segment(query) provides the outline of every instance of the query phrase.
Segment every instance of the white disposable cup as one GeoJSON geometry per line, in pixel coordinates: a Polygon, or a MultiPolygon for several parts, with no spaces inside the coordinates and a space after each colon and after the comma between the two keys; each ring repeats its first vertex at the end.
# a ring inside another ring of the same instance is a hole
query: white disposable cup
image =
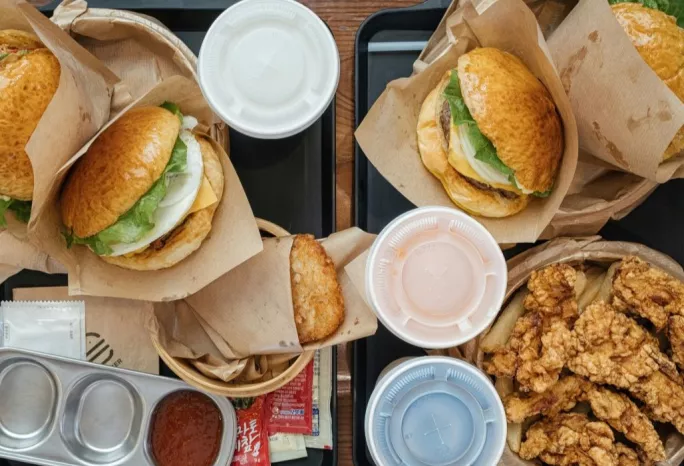
{"type": "Polygon", "coordinates": [[[264,139],[282,139],[304,131],[321,117],[334,98],[340,75],[339,53],[332,33],[323,21],[311,10],[294,0],[243,0],[225,10],[210,27],[200,50],[198,65],[199,83],[206,100],[214,111],[231,127],[248,136],[264,139]]]}
{"type": "Polygon", "coordinates": [[[379,378],[367,406],[364,427],[368,449],[376,465],[400,464],[410,466],[488,466],[497,464],[503,453],[506,438],[507,426],[504,407],[492,383],[484,373],[472,365],[454,358],[427,356],[405,360],[399,364],[391,363],[379,378]]]}
{"type": "Polygon", "coordinates": [[[504,256],[496,241],[484,227],[471,217],[458,210],[444,207],[422,207],[410,211],[394,220],[379,234],[372,247],[367,261],[366,282],[368,301],[383,325],[399,338],[415,346],[435,349],[455,347],[472,339],[488,327],[501,309],[506,291],[507,269],[504,256]]]}

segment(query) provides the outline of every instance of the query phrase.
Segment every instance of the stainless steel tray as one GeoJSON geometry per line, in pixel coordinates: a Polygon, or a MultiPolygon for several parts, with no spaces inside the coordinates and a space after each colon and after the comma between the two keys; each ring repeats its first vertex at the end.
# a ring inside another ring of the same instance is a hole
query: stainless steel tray
{"type": "MultiPolygon", "coordinates": [[[[158,403],[170,394],[181,391],[197,391],[181,381],[69,359],[9,348],[0,348],[0,457],[49,466],[88,465],[155,465],[148,445],[152,417],[158,403]]],[[[222,444],[214,466],[225,466],[232,461],[236,438],[236,414],[228,399],[205,394],[212,400],[220,411],[223,423],[222,444]]]]}

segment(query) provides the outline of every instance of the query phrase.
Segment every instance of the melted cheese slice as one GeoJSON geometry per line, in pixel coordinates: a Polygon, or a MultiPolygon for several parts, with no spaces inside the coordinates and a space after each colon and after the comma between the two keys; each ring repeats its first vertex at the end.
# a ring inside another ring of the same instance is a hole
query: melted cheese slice
{"type": "Polygon", "coordinates": [[[449,146],[448,161],[450,165],[462,175],[481,183],[491,186],[494,188],[520,193],[511,183],[507,184],[492,182],[485,179],[474,170],[463,149],[458,128],[453,123],[451,126],[449,146]]]}
{"type": "Polygon", "coordinates": [[[188,215],[194,213],[211,206],[217,203],[218,199],[208,180],[206,176],[204,176],[199,191],[195,200],[193,204],[188,213],[188,215]]]}

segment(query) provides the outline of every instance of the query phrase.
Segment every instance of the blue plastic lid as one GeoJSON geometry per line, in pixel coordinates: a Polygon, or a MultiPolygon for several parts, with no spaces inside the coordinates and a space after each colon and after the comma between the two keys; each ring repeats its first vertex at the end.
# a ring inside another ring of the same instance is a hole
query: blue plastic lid
{"type": "Polygon", "coordinates": [[[503,453],[507,426],[503,405],[493,385],[486,375],[475,367],[460,360],[447,357],[422,357],[403,362],[380,378],[370,399],[366,412],[365,427],[367,444],[376,465],[439,466],[467,466],[472,465],[491,466],[497,463],[503,453]]]}

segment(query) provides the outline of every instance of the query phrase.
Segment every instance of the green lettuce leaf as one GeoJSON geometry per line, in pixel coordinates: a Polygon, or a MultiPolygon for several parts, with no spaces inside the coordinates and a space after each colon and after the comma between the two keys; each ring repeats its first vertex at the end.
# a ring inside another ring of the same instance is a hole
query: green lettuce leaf
{"type": "Polygon", "coordinates": [[[467,135],[476,152],[475,158],[490,165],[505,175],[509,176],[514,176],[514,170],[504,164],[498,156],[495,148],[491,142],[482,134],[475,123],[468,124],[467,135]]]}
{"type": "Polygon", "coordinates": [[[5,214],[8,210],[13,212],[16,218],[24,223],[28,223],[31,212],[31,201],[21,201],[9,198],[8,200],[0,199],[0,227],[5,227],[7,226],[5,214]]]}
{"type": "Polygon", "coordinates": [[[97,255],[106,255],[112,252],[110,245],[120,243],[132,243],[139,240],[154,227],[154,214],[165,196],[171,175],[184,172],[187,168],[187,145],[178,137],[174,146],[171,157],[162,175],[138,201],[112,225],[94,236],[82,238],[67,232],[65,236],[68,248],[75,244],[83,244],[89,246],[97,255]]]}
{"type": "Polygon", "coordinates": [[[676,18],[678,26],[684,28],[684,1],[680,0],[608,0],[611,5],[621,3],[639,3],[648,8],[655,9],[663,12],[676,18]]]}
{"type": "Polygon", "coordinates": [[[9,56],[9,53],[0,53],[0,60],[2,60],[8,56],[9,56]]]}
{"type": "Polygon", "coordinates": [[[475,158],[488,164],[504,174],[510,177],[514,175],[514,171],[502,162],[498,156],[495,148],[491,142],[482,134],[464,101],[460,86],[460,82],[457,71],[453,70],[451,74],[450,81],[444,90],[443,95],[449,104],[452,116],[452,120],[455,125],[468,125],[467,132],[468,137],[476,152],[475,158]]]}
{"type": "Polygon", "coordinates": [[[460,125],[470,123],[475,123],[463,99],[460,83],[456,70],[453,70],[451,74],[450,81],[445,88],[442,94],[449,104],[451,112],[452,120],[455,125],[460,125]]]}
{"type": "Polygon", "coordinates": [[[8,199],[6,200],[2,198],[0,198],[0,227],[7,227],[5,216],[6,211],[8,210],[13,201],[12,199],[8,199]]]}
{"type": "Polygon", "coordinates": [[[552,192],[552,188],[550,188],[550,189],[544,192],[534,191],[532,194],[533,196],[541,198],[546,198],[550,196],[552,192]]]}
{"type": "Polygon", "coordinates": [[[161,105],[159,106],[166,109],[174,113],[180,120],[182,124],[183,119],[183,115],[180,110],[180,107],[176,104],[172,102],[166,101],[161,105]]]}
{"type": "Polygon", "coordinates": [[[24,223],[28,223],[30,219],[32,203],[31,201],[22,201],[14,200],[8,208],[14,213],[16,218],[24,223]]]}
{"type": "MultiPolygon", "coordinates": [[[[550,188],[550,189],[544,192],[536,191],[532,192],[531,194],[536,197],[543,198],[549,197],[553,191],[553,187],[550,188]]],[[[509,180],[517,189],[521,189],[517,182],[516,177],[515,179],[514,173],[513,175],[509,175],[509,180]]]]}

